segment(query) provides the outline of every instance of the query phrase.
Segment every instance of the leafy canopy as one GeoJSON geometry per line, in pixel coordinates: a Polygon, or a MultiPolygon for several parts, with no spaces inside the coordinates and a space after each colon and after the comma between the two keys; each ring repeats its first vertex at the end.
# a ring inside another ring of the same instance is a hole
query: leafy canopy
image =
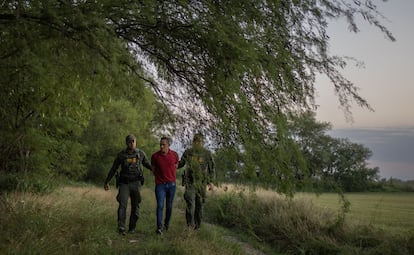
{"type": "MultiPolygon", "coordinates": [[[[298,151],[286,128],[289,115],[315,108],[315,76],[321,72],[331,80],[341,105],[348,114],[352,100],[362,107],[370,107],[366,100],[359,96],[357,87],[343,76],[340,71],[347,64],[346,59],[329,53],[329,38],[326,31],[329,20],[345,18],[351,31],[359,32],[355,19],[359,16],[385,33],[391,41],[394,37],[380,22],[382,17],[373,1],[307,0],[241,1],[237,0],[153,1],[146,0],[136,1],[49,1],[45,0],[19,1],[1,1],[0,21],[1,33],[1,68],[2,98],[8,99],[0,105],[0,116],[7,120],[6,128],[19,137],[20,129],[36,128],[39,123],[26,121],[50,112],[51,119],[66,115],[68,122],[81,121],[80,129],[86,126],[92,113],[108,100],[121,97],[127,92],[144,88],[132,82],[139,78],[149,86],[169,111],[175,123],[166,123],[168,127],[175,127],[175,135],[189,137],[196,130],[206,132],[217,146],[234,146],[250,154],[245,157],[257,165],[262,166],[272,162],[284,169],[284,178],[292,180],[291,163],[298,151]],[[50,101],[53,108],[45,107],[50,101]]],[[[2,154],[10,153],[10,148],[1,146],[2,154]]],[[[54,124],[47,132],[59,133],[54,124]]],[[[26,149],[23,143],[19,154],[23,154],[26,149]]],[[[272,174],[268,171],[264,171],[264,177],[272,174]]]]}

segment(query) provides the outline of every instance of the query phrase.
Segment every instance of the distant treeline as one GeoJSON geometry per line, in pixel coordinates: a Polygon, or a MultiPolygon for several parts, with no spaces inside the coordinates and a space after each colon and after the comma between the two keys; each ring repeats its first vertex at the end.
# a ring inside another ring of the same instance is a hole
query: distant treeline
{"type": "MultiPolygon", "coordinates": [[[[374,183],[377,185],[379,191],[404,192],[414,192],[414,180],[408,180],[406,181],[398,179],[392,178],[388,178],[390,179],[381,179],[378,183],[374,183]]],[[[373,191],[378,191],[375,188],[371,190],[373,191]]]]}
{"type": "MultiPolygon", "coordinates": [[[[354,190],[350,189],[344,191],[349,192],[414,192],[414,180],[408,180],[406,181],[394,178],[384,179],[370,181],[362,189],[360,188],[354,190]]],[[[300,192],[304,191],[309,192],[336,192],[341,189],[338,184],[330,181],[318,180],[315,179],[312,181],[312,185],[304,186],[299,185],[296,191],[300,192]]],[[[245,184],[251,184],[251,182],[244,180],[239,176],[241,175],[235,176],[234,175],[230,178],[228,175],[224,180],[226,183],[245,184]]]]}

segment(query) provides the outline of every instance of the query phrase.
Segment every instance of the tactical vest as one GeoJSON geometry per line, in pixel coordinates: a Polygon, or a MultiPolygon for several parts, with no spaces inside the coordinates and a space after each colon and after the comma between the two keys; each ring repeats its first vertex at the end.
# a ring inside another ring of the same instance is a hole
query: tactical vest
{"type": "Polygon", "coordinates": [[[126,150],[119,154],[122,163],[119,182],[122,183],[127,183],[142,180],[143,176],[143,172],[140,164],[142,160],[141,157],[140,152],[137,148],[133,153],[129,154],[126,150]]]}
{"type": "Polygon", "coordinates": [[[204,183],[206,178],[206,176],[208,173],[208,166],[209,162],[208,153],[204,150],[203,150],[196,152],[195,150],[191,149],[188,152],[186,160],[187,170],[186,176],[189,183],[204,183]]]}

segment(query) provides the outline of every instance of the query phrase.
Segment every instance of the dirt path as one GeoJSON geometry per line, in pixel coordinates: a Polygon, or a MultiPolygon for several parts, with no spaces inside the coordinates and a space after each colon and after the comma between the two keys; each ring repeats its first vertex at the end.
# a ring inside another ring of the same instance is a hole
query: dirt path
{"type": "MultiPolygon", "coordinates": [[[[228,242],[233,243],[239,245],[247,255],[265,255],[267,254],[257,249],[251,245],[247,243],[242,241],[236,237],[234,236],[228,235],[223,236],[223,238],[226,242],[228,242]]],[[[216,226],[214,224],[206,223],[207,222],[203,223],[204,224],[212,227],[216,226]]]]}
{"type": "Polygon", "coordinates": [[[224,236],[223,238],[227,241],[229,242],[238,244],[243,249],[246,254],[251,255],[266,255],[265,253],[255,248],[251,245],[240,240],[233,236],[224,236]]]}

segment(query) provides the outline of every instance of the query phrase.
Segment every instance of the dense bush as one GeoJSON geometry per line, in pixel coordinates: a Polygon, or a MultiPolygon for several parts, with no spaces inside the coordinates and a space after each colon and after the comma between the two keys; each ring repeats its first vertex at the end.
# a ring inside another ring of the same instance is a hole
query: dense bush
{"type": "Polygon", "coordinates": [[[18,191],[38,193],[49,193],[64,182],[64,179],[61,177],[57,178],[53,178],[47,177],[43,175],[33,174],[9,173],[5,173],[0,176],[0,193],[5,192],[11,192],[18,191]]]}

